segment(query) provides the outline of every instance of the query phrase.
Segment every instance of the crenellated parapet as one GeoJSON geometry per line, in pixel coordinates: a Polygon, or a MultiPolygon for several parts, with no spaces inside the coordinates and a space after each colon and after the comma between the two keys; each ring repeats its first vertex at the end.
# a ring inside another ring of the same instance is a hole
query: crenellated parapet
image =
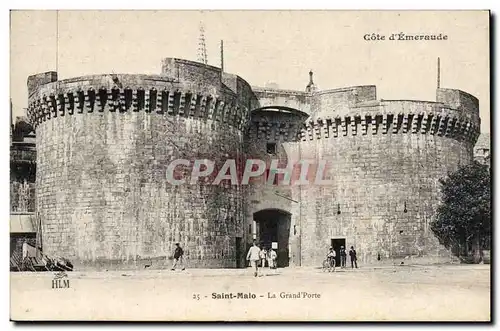
{"type": "Polygon", "coordinates": [[[210,120],[225,123],[238,129],[243,129],[248,122],[249,110],[244,104],[240,104],[236,97],[197,93],[193,91],[184,91],[177,89],[158,89],[154,87],[136,88],[132,89],[128,87],[120,88],[116,86],[112,88],[103,87],[95,89],[91,87],[84,89],[80,88],[41,95],[39,99],[32,99],[28,107],[28,118],[35,128],[42,123],[58,117],[107,112],[117,113],[136,112],[143,112],[159,116],[179,116],[202,120],[210,120]]]}
{"type": "Polygon", "coordinates": [[[252,140],[261,140],[281,142],[285,142],[296,141],[299,133],[301,129],[300,123],[295,123],[287,121],[268,121],[264,119],[260,119],[259,121],[254,121],[250,124],[249,133],[249,138],[252,140]]]}
{"type": "Polygon", "coordinates": [[[287,142],[296,141],[304,120],[308,117],[307,113],[298,110],[288,109],[270,109],[266,107],[252,110],[251,121],[249,127],[249,138],[252,140],[262,140],[278,142],[287,142]]]}
{"type": "Polygon", "coordinates": [[[345,136],[368,135],[411,134],[425,134],[448,138],[475,143],[479,135],[480,131],[479,123],[473,122],[471,119],[461,116],[451,109],[443,109],[439,112],[397,113],[389,114],[391,113],[369,113],[340,117],[331,117],[311,119],[304,123],[299,133],[299,137],[301,141],[336,138],[345,136]]]}
{"type": "Polygon", "coordinates": [[[195,62],[179,59],[167,58],[162,60],[162,72],[158,75],[130,74],[107,74],[83,76],[59,80],[56,72],[40,73],[28,77],[28,118],[35,129],[42,123],[58,117],[69,116],[81,116],[81,114],[97,114],[107,112],[118,114],[144,112],[156,116],[179,116],[187,118],[220,122],[241,130],[248,126],[251,110],[259,107],[258,101],[249,84],[237,75],[225,74],[218,68],[195,62]],[[229,75],[234,84],[226,85],[222,78],[229,75]]]}

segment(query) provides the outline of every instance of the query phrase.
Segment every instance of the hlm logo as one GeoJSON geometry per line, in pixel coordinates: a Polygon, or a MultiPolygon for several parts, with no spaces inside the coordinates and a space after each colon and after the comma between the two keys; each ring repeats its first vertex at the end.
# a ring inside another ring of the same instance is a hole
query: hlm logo
{"type": "Polygon", "coordinates": [[[52,281],[52,289],[59,289],[70,288],[70,283],[69,279],[64,279],[68,277],[66,273],[64,272],[59,272],[54,275],[54,279],[52,281]]]}

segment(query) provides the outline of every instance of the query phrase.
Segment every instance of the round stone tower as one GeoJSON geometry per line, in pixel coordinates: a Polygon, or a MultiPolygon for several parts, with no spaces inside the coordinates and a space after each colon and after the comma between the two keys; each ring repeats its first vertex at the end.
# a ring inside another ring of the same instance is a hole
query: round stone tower
{"type": "Polygon", "coordinates": [[[301,187],[301,191],[293,195],[301,202],[300,219],[302,265],[319,265],[331,244],[338,251],[341,245],[348,248],[354,246],[361,262],[373,262],[408,256],[432,257],[451,256],[439,244],[430,228],[430,223],[435,214],[440,198],[440,187],[439,180],[462,164],[471,163],[473,156],[473,147],[479,133],[479,120],[478,99],[462,91],[438,88],[436,102],[400,100],[376,100],[375,86],[361,86],[341,89],[315,92],[311,98],[311,117],[305,125],[300,143],[301,158],[326,160],[328,185],[310,185],[301,187]]]}
{"type": "Polygon", "coordinates": [[[249,85],[238,76],[221,73],[220,69],[199,63],[176,59],[164,59],[161,75],[97,75],[80,77],[58,81],[56,72],[45,73],[28,77],[29,103],[28,115],[36,130],[37,156],[36,183],[36,205],[42,221],[43,251],[48,254],[68,257],[77,267],[102,268],[153,267],[168,263],[177,242],[181,244],[192,267],[235,267],[244,247],[243,215],[246,201],[238,186],[205,185],[198,182],[190,185],[189,171],[176,174],[176,179],[187,179],[183,185],[174,185],[167,181],[167,168],[174,159],[188,159],[192,167],[192,160],[204,158],[223,162],[226,158],[243,153],[243,137],[248,125],[249,111],[257,107],[258,103],[249,85]]]}

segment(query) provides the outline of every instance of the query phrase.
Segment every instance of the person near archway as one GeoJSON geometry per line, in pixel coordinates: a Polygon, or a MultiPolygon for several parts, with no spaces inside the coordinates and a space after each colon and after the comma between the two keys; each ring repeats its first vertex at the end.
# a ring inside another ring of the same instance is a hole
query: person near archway
{"type": "Polygon", "coordinates": [[[262,248],[259,254],[260,255],[261,267],[262,268],[264,268],[266,263],[267,255],[267,251],[265,247],[262,247],[262,248]]]}
{"type": "Polygon", "coordinates": [[[357,261],[357,255],[356,251],[352,245],[349,252],[349,254],[351,261],[351,266],[353,269],[355,265],[356,268],[358,268],[357,261]]]}
{"type": "Polygon", "coordinates": [[[183,266],[181,270],[185,270],[185,264],[183,258],[184,252],[182,248],[180,247],[180,243],[176,243],[176,248],[174,252],[174,262],[172,266],[172,271],[175,271],[176,267],[178,263],[183,266]]]}
{"type": "Polygon", "coordinates": [[[276,251],[271,247],[269,251],[268,252],[268,264],[270,269],[276,269],[277,267],[276,263],[277,255],[276,251]]]}
{"type": "Polygon", "coordinates": [[[332,246],[331,246],[327,255],[327,257],[329,269],[328,271],[331,272],[331,271],[335,271],[335,263],[336,253],[332,246]]]}
{"type": "Polygon", "coordinates": [[[341,246],[340,251],[341,267],[343,270],[346,266],[346,258],[347,254],[345,249],[344,246],[341,246]]]}
{"type": "Polygon", "coordinates": [[[258,266],[260,258],[260,249],[257,245],[256,241],[254,239],[253,244],[252,248],[251,246],[247,254],[247,259],[250,263],[252,268],[254,271],[254,276],[257,277],[258,275],[258,266]]]}

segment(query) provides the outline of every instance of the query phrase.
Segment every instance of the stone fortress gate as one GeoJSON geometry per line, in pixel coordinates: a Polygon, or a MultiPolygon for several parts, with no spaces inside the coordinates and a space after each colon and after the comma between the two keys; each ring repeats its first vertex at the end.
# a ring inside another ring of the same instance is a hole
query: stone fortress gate
{"type": "Polygon", "coordinates": [[[79,268],[142,268],[147,262],[154,266],[168,263],[176,241],[184,246],[189,267],[227,268],[244,267],[246,251],[253,239],[267,246],[277,241],[279,266],[319,266],[329,246],[355,246],[361,264],[408,256],[449,258],[449,252],[440,246],[429,226],[439,202],[439,179],[462,164],[471,163],[480,125],[478,99],[460,90],[438,88],[435,101],[378,100],[375,86],[361,86],[319,91],[311,79],[304,92],[252,87],[241,77],[223,72],[218,68],[195,62],[169,58],[164,60],[160,75],[97,75],[58,80],[55,71],[28,77],[29,102],[28,117],[36,131],[36,209],[42,220],[43,249],[48,254],[68,257],[79,268]],[[178,158],[214,160],[219,167],[227,159],[258,158],[270,163],[274,158],[286,165],[306,159],[327,162],[325,176],[330,182],[326,185],[282,185],[283,176],[264,184],[265,177],[249,185],[207,185],[203,183],[172,185],[166,181],[166,170],[170,162],[178,158]]]}

